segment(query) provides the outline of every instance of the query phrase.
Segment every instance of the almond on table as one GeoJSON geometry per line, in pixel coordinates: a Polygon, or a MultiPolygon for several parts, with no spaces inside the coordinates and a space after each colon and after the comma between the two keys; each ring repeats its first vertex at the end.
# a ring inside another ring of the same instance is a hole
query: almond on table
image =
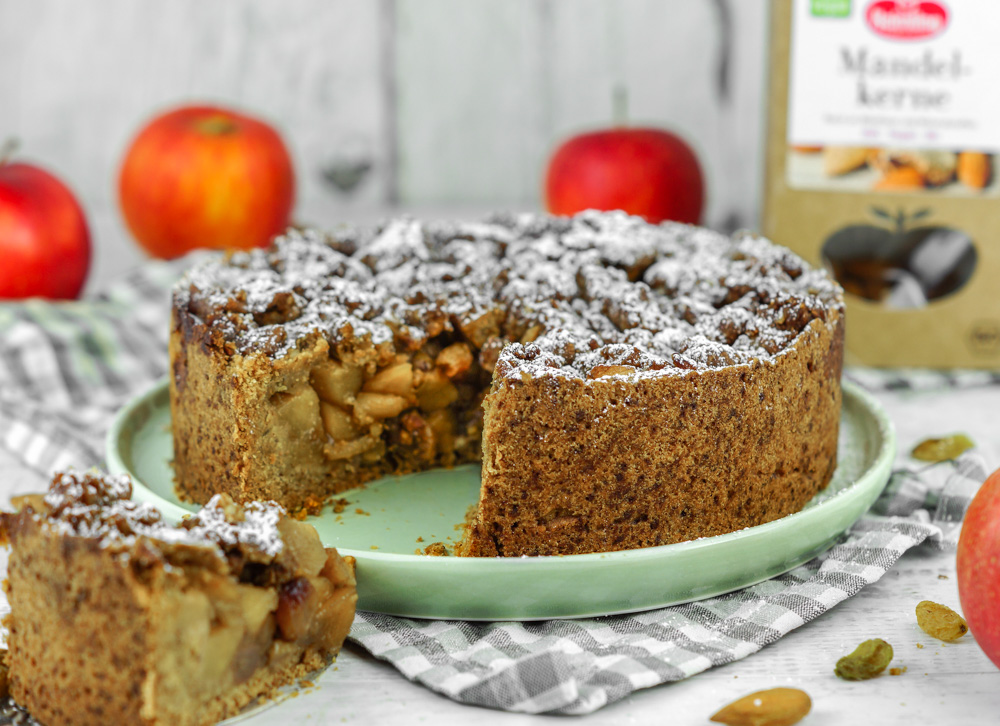
{"type": "Polygon", "coordinates": [[[811,711],[812,701],[808,694],[797,688],[775,688],[751,693],[729,704],[711,716],[710,721],[731,726],[791,726],[802,720],[811,711]]]}

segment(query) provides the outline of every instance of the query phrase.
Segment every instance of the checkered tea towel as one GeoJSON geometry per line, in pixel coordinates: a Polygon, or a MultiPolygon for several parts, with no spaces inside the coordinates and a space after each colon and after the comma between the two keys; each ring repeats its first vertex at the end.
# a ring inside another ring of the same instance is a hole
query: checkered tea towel
{"type": "MultiPolygon", "coordinates": [[[[955,462],[895,472],[880,501],[829,552],[783,575],[741,591],[703,601],[636,614],[581,620],[480,623],[417,620],[359,612],[350,640],[395,666],[407,677],[459,702],[513,711],[566,714],[588,714],[641,688],[682,679],[751,654],[878,580],[906,550],[929,539],[943,546],[954,543],[965,508],[987,472],[981,456],[969,451],[955,462]]],[[[165,374],[169,287],[184,262],[148,264],[88,302],[52,304],[39,301],[0,305],[0,444],[43,475],[66,465],[86,467],[103,463],[103,436],[116,409],[165,374]]],[[[867,388],[877,390],[997,384],[1000,380],[994,374],[856,371],[848,374],[867,388]]]]}

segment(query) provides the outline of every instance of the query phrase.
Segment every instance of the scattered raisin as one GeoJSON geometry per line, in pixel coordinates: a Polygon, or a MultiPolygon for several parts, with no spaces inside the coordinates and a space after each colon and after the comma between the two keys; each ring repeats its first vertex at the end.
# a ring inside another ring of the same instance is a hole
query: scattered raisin
{"type": "Polygon", "coordinates": [[[948,642],[956,640],[961,637],[968,631],[968,627],[963,617],[952,609],[940,604],[925,600],[920,602],[916,607],[916,616],[919,627],[926,633],[937,639],[948,642]]]}
{"type": "Polygon", "coordinates": [[[773,688],[752,693],[729,704],[711,716],[710,721],[731,726],[790,726],[798,722],[808,714],[811,708],[811,699],[804,691],[792,688],[773,688]]]}
{"type": "Polygon", "coordinates": [[[957,458],[963,452],[974,447],[975,443],[965,434],[954,434],[943,438],[931,438],[923,440],[914,447],[911,453],[912,457],[922,461],[939,462],[957,458]]]}
{"type": "Polygon", "coordinates": [[[863,642],[850,654],[839,659],[834,670],[836,676],[846,680],[864,680],[874,678],[884,671],[893,658],[893,649],[891,645],[882,639],[872,639],[863,642]]]}

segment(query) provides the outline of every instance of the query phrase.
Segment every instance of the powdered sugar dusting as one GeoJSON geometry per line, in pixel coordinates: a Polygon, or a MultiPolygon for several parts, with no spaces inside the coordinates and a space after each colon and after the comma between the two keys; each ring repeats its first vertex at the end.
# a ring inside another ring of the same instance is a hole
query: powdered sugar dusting
{"type": "Polygon", "coordinates": [[[731,238],[705,229],[672,223],[652,225],[623,213],[588,212],[567,219],[532,215],[499,215],[480,223],[422,223],[404,218],[367,230],[289,232],[268,248],[209,262],[191,271],[174,291],[174,305],[195,315],[226,352],[280,357],[310,337],[321,336],[334,345],[350,336],[412,349],[431,333],[459,330],[493,312],[502,320],[490,334],[501,348],[495,375],[518,379],[522,373],[584,378],[598,365],[626,366],[643,376],[673,375],[773,359],[787,349],[813,319],[827,320],[831,310],[843,307],[842,290],[825,271],[813,269],[788,250],[746,232],[731,238]],[[529,327],[541,331],[531,342],[518,342],[529,327]]]}
{"type": "Polygon", "coordinates": [[[132,485],[130,477],[68,471],[56,474],[44,500],[49,509],[46,519],[49,526],[62,533],[98,540],[105,546],[132,546],[140,537],[168,545],[180,545],[209,549],[221,558],[226,550],[234,548],[249,549],[268,558],[273,558],[281,552],[283,545],[277,525],[285,510],[273,502],[254,502],[244,505],[236,505],[226,496],[216,495],[197,513],[175,527],[166,523],[157,509],[150,504],[131,501],[132,485]]]}
{"type": "Polygon", "coordinates": [[[225,548],[241,546],[250,546],[273,558],[282,551],[282,542],[277,529],[278,522],[285,510],[273,502],[250,502],[238,507],[225,501],[221,495],[214,495],[197,514],[182,524],[187,536],[211,541],[225,548]]]}

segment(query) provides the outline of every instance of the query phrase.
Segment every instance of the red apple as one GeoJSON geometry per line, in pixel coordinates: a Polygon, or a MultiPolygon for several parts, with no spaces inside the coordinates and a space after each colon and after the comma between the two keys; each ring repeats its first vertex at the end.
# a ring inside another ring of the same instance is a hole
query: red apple
{"type": "Polygon", "coordinates": [[[91,252],[90,234],[82,209],[71,191],[52,174],[36,166],[23,163],[5,163],[0,159],[0,275],[0,299],[15,299],[36,296],[58,299],[76,298],[82,289],[88,270],[91,252]]]}
{"type": "Polygon", "coordinates": [[[1000,666],[1000,469],[989,476],[974,498],[965,516],[957,552],[957,568],[959,593],[964,616],[978,644],[995,665],[1000,666]]]}
{"type": "Polygon", "coordinates": [[[138,134],[125,155],[119,181],[119,195],[124,217],[135,238],[150,254],[171,259],[199,247],[243,249],[262,246],[287,227],[294,199],[294,172],[289,154],[278,132],[264,122],[227,109],[210,106],[179,107],[154,119],[138,134]]]}
{"type": "Polygon", "coordinates": [[[678,136],[660,129],[623,127],[583,134],[569,139],[558,148],[549,162],[545,185],[546,202],[549,212],[559,215],[571,215],[586,209],[612,210],[620,209],[655,223],[665,220],[693,223],[700,222],[704,199],[704,184],[699,162],[691,148],[678,136]]]}

